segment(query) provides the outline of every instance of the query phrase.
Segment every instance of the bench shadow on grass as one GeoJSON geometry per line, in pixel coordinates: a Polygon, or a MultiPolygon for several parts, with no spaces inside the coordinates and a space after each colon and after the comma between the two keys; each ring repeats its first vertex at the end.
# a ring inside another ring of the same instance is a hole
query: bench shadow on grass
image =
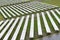
{"type": "Polygon", "coordinates": [[[0,13],[0,21],[4,19],[2,15],[0,13]]]}

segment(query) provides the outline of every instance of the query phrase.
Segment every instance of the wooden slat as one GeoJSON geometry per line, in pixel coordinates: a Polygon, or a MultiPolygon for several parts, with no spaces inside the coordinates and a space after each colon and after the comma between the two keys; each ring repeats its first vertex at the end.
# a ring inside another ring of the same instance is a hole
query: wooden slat
{"type": "Polygon", "coordinates": [[[27,14],[29,13],[24,10],[19,6],[16,6],[20,8],[20,10],[27,14]]]}
{"type": "Polygon", "coordinates": [[[25,40],[26,32],[27,31],[27,27],[29,19],[29,15],[27,15],[25,22],[24,27],[22,31],[22,33],[20,39],[21,40],[25,40]]]}
{"type": "Polygon", "coordinates": [[[17,18],[16,19],[9,30],[3,40],[8,40],[8,39],[10,35],[17,23],[19,19],[19,17],[17,18]]]}
{"type": "Polygon", "coordinates": [[[12,6],[9,6],[12,8],[18,12],[19,12],[18,14],[19,16],[21,12],[12,6]]]}
{"type": "Polygon", "coordinates": [[[20,16],[21,15],[8,6],[9,9],[12,10],[15,14],[20,16]]]}
{"type": "Polygon", "coordinates": [[[0,21],[0,26],[3,22],[5,21],[0,21]]]}
{"type": "Polygon", "coordinates": [[[41,35],[43,35],[42,30],[42,28],[40,20],[40,15],[41,14],[37,13],[37,21],[38,29],[38,33],[39,37],[41,35]]]}
{"type": "Polygon", "coordinates": [[[10,21],[5,27],[0,34],[0,38],[2,38],[2,37],[11,24],[12,23],[14,19],[11,19],[10,21]]]}
{"type": "Polygon", "coordinates": [[[44,14],[46,13],[42,12],[41,11],[43,19],[45,27],[47,33],[51,33],[51,31],[47,22],[46,18],[44,14]]]}
{"type": "Polygon", "coordinates": [[[57,10],[59,9],[55,9],[55,10],[60,16],[60,12],[57,10]]]}
{"type": "Polygon", "coordinates": [[[8,18],[7,17],[4,12],[0,9],[0,11],[4,18],[8,18]]]}
{"type": "Polygon", "coordinates": [[[3,27],[7,24],[9,20],[7,20],[0,26],[0,30],[2,30],[3,27]]]}
{"type": "Polygon", "coordinates": [[[18,34],[23,22],[24,18],[24,16],[23,16],[20,21],[17,27],[13,36],[11,40],[16,40],[18,34]]]}
{"type": "Polygon", "coordinates": [[[60,19],[52,9],[51,11],[52,13],[58,22],[60,23],[60,19]]]}
{"type": "Polygon", "coordinates": [[[8,11],[9,11],[11,15],[16,16],[13,12],[11,12],[7,7],[3,7],[8,11]]]}
{"type": "Polygon", "coordinates": [[[26,11],[30,13],[32,13],[29,9],[28,11],[25,7],[21,7],[21,6],[19,7],[26,11]]]}
{"type": "Polygon", "coordinates": [[[52,24],[55,31],[59,31],[59,29],[57,25],[55,23],[49,12],[50,11],[46,11],[47,14],[52,24]]]}
{"type": "Polygon", "coordinates": [[[29,38],[33,38],[34,36],[34,14],[32,14],[31,18],[31,22],[30,31],[29,38]]]}

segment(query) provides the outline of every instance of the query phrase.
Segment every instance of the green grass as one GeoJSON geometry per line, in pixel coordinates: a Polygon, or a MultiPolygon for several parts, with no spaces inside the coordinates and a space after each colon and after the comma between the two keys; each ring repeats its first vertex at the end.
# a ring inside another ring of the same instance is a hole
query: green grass
{"type": "Polygon", "coordinates": [[[3,20],[4,19],[2,15],[0,13],[0,20],[3,20]]]}
{"type": "Polygon", "coordinates": [[[42,0],[42,2],[50,4],[59,6],[60,8],[60,0],[42,0]]]}

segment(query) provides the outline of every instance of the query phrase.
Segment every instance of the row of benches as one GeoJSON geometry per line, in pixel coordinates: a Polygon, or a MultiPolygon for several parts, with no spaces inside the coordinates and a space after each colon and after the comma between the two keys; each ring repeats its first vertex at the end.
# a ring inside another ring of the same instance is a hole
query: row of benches
{"type": "Polygon", "coordinates": [[[10,5],[18,3],[21,3],[30,2],[30,0],[1,0],[0,2],[0,6],[10,5]]]}
{"type": "MultiPolygon", "coordinates": [[[[9,18],[17,16],[19,16],[31,13],[36,12],[41,10],[45,10],[53,8],[55,8],[55,6],[53,6],[45,4],[38,2],[29,2],[31,3],[27,3],[15,5],[3,7],[0,8],[0,12],[3,16],[4,18],[8,18],[9,16],[9,18]],[[40,4],[41,4],[41,5],[40,6],[40,4]],[[51,7],[50,8],[50,6],[51,6],[51,7]]],[[[59,12],[59,11],[58,10],[58,12],[59,12]]]]}
{"type": "MultiPolygon", "coordinates": [[[[8,40],[9,36],[10,36],[13,30],[16,26],[17,25],[17,27],[11,39],[11,40],[16,40],[18,34],[20,29],[21,31],[22,24],[25,18],[25,22],[23,27],[22,32],[20,36],[20,40],[24,40],[26,36],[27,28],[28,27],[28,21],[30,20],[29,18],[31,18],[31,24],[30,24],[30,33],[29,33],[29,38],[34,38],[34,29],[35,27],[34,27],[34,23],[35,21],[34,20],[35,20],[35,17],[37,17],[37,28],[38,28],[38,35],[41,36],[44,34],[42,33],[42,26],[41,26],[41,21],[40,21],[41,19],[40,19],[40,15],[42,16],[46,31],[48,34],[51,33],[51,29],[50,29],[50,26],[48,25],[48,22],[47,20],[44,12],[41,12],[41,14],[39,13],[36,14],[36,16],[35,16],[35,14],[33,14],[30,16],[30,15],[27,15],[26,17],[25,16],[22,16],[22,17],[17,17],[16,19],[15,18],[12,18],[12,19],[8,19],[4,21],[0,21],[1,26],[0,26],[0,30],[2,30],[0,34],[0,40],[2,37],[5,34],[6,31],[8,32],[6,33],[6,35],[4,36],[3,40],[8,40]],[[7,31],[8,28],[10,29],[7,31]],[[3,27],[6,27],[3,29],[3,27]],[[19,23],[17,24],[17,23],[19,23]],[[10,27],[10,28],[9,27],[10,27]],[[2,29],[3,29],[3,30],[2,29]]],[[[48,17],[53,27],[52,28],[54,28],[55,31],[59,31],[59,29],[58,26],[56,24],[53,19],[52,16],[51,16],[49,11],[46,11],[46,14],[48,17]]],[[[56,13],[55,14],[53,10],[50,10],[58,22],[58,23],[60,23],[60,18],[56,15],[56,13]]]]}

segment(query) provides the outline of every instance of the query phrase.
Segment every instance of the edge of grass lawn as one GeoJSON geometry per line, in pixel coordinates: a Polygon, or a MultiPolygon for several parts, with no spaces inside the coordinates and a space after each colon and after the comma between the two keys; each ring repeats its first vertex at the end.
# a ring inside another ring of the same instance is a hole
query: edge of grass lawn
{"type": "Polygon", "coordinates": [[[60,0],[42,0],[43,4],[44,3],[55,5],[60,7],[60,0]]]}

